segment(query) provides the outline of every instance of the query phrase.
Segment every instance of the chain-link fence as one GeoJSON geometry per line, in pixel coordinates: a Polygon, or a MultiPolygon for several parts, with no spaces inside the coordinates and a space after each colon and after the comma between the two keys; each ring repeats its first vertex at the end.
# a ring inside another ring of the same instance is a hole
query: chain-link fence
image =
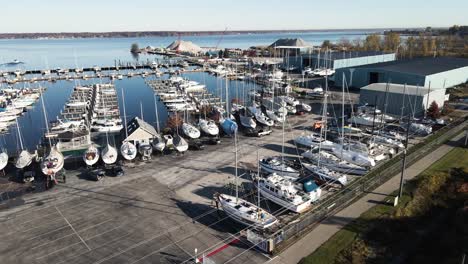
{"type": "MultiPolygon", "coordinates": [[[[311,211],[303,215],[297,220],[289,224],[280,230],[274,233],[271,237],[275,244],[275,248],[274,253],[278,253],[288,245],[306,234],[320,221],[342,209],[352,202],[366,193],[373,190],[400,172],[402,167],[402,159],[399,155],[371,171],[366,175],[353,182],[345,188],[323,200],[311,211]]],[[[409,148],[407,152],[406,163],[407,167],[413,164],[445,142],[452,138],[468,126],[468,122],[464,119],[460,119],[450,124],[432,135],[422,142],[409,148]]]]}

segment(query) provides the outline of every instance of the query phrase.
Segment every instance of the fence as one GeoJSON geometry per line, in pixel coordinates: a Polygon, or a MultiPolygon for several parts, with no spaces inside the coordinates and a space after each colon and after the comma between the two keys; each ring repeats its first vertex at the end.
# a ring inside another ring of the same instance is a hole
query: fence
{"type": "MultiPolygon", "coordinates": [[[[373,190],[391,178],[396,174],[401,171],[402,163],[400,156],[397,156],[368,173],[368,174],[353,182],[345,188],[327,198],[319,203],[315,209],[307,213],[297,220],[274,233],[270,238],[275,244],[273,253],[277,254],[301,237],[305,235],[314,228],[318,222],[332,215],[368,192],[373,190]]],[[[464,119],[459,119],[438,131],[429,137],[423,142],[413,146],[407,150],[406,166],[409,166],[428,154],[439,146],[459,133],[468,126],[468,122],[464,119]]]]}

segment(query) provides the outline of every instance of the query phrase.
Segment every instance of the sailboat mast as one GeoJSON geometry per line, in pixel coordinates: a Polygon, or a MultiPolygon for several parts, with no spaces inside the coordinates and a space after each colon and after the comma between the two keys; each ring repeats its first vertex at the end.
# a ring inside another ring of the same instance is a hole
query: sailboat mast
{"type": "Polygon", "coordinates": [[[128,137],[127,122],[126,115],[126,111],[125,100],[124,91],[123,87],[121,91],[122,95],[123,110],[124,114],[124,121],[125,133],[127,139],[128,137]]]}
{"type": "Polygon", "coordinates": [[[24,148],[21,134],[19,126],[19,123],[17,117],[14,119],[16,120],[17,128],[18,135],[20,143],[21,150],[24,150],[24,148]]]}
{"type": "Polygon", "coordinates": [[[155,110],[156,120],[157,132],[160,133],[159,117],[158,113],[158,109],[156,99],[156,94],[153,94],[154,104],[155,110]]]}
{"type": "Polygon", "coordinates": [[[141,119],[144,120],[143,111],[142,103],[140,100],[140,111],[141,119]]]}
{"type": "MultiPolygon", "coordinates": [[[[45,106],[42,92],[40,92],[41,102],[43,110],[43,112],[45,123],[47,133],[49,133],[49,129],[48,122],[47,114],[45,110],[45,106]]],[[[51,139],[52,138],[48,137],[49,142],[49,146],[52,147],[51,139]]]]}
{"type": "Polygon", "coordinates": [[[260,207],[260,194],[259,187],[260,171],[260,167],[259,150],[259,146],[257,142],[257,195],[258,203],[258,207],[260,207]]]}
{"type": "Polygon", "coordinates": [[[237,132],[234,133],[235,151],[235,180],[236,198],[236,202],[238,202],[238,155],[237,150],[238,152],[237,139],[237,132]]]}

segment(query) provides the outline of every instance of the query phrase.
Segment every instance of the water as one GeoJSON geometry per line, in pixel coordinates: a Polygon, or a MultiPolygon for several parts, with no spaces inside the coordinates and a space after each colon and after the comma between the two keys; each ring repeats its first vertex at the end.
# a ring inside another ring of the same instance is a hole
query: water
{"type": "MultiPolygon", "coordinates": [[[[72,39],[50,40],[0,40],[0,64],[17,59],[26,63],[12,67],[1,66],[0,70],[29,69],[89,67],[96,65],[103,66],[114,65],[115,61],[130,62],[136,59],[128,52],[132,43],[139,43],[140,47],[151,45],[156,47],[169,45],[177,37],[153,37],[149,38],[122,38],[100,39],[72,39]]],[[[256,45],[269,45],[279,38],[292,38],[301,37],[306,41],[315,45],[322,43],[325,39],[336,41],[344,37],[351,39],[358,38],[364,38],[366,34],[372,33],[375,31],[335,31],[329,32],[253,34],[249,35],[227,35],[223,37],[220,47],[234,47],[245,48],[256,45]]],[[[136,116],[141,116],[140,103],[143,107],[143,114],[145,121],[155,126],[155,119],[154,98],[152,89],[145,84],[145,80],[140,77],[115,81],[118,93],[121,113],[123,117],[123,108],[121,94],[122,89],[124,90],[126,105],[127,121],[136,116]]],[[[40,141],[45,129],[45,125],[40,99],[29,111],[17,120],[21,129],[24,146],[32,151],[40,141]]],[[[37,84],[47,88],[43,96],[49,120],[55,120],[73,90],[75,82],[59,81],[55,83],[43,83],[37,84]]],[[[220,97],[225,101],[225,80],[216,77],[205,73],[183,73],[184,77],[206,84],[208,91],[220,97]]],[[[244,101],[242,94],[246,96],[248,91],[255,88],[253,84],[236,81],[229,81],[228,102],[233,98],[238,98],[244,101]]],[[[16,127],[11,125],[9,132],[0,138],[0,144],[11,152],[16,152],[19,148],[19,142],[16,127]]],[[[211,36],[199,36],[183,37],[184,40],[190,40],[200,46],[215,46],[222,36],[215,35],[211,36]]],[[[157,101],[161,128],[166,124],[167,112],[163,104],[157,101]]],[[[161,57],[154,55],[141,55],[138,60],[155,60],[161,57]]],[[[82,84],[92,84],[100,80],[79,81],[82,84]]],[[[13,87],[21,88],[25,84],[17,84],[13,87]]],[[[110,81],[102,78],[102,82],[110,81]]]]}

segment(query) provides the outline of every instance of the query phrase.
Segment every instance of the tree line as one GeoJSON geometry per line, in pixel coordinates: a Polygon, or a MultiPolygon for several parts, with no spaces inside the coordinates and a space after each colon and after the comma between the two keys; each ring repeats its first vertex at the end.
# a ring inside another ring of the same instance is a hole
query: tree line
{"type": "Polygon", "coordinates": [[[352,40],[345,38],[340,39],[335,45],[326,39],[322,44],[321,49],[331,49],[347,51],[372,51],[395,52],[399,58],[410,58],[436,56],[445,56],[468,57],[468,31],[468,26],[455,26],[443,31],[437,31],[437,35],[430,30],[421,31],[418,35],[402,36],[396,32],[388,32],[382,36],[379,34],[370,34],[364,39],[357,38],[352,40]]]}

